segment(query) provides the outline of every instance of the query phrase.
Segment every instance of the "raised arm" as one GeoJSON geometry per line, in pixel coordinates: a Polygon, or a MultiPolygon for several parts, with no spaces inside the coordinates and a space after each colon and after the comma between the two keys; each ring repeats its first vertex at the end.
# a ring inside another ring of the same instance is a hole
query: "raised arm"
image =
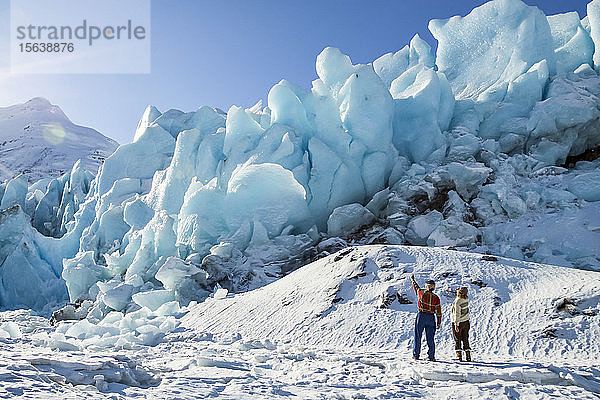
{"type": "Polygon", "coordinates": [[[411,280],[413,287],[414,290],[417,295],[419,294],[420,288],[417,283],[414,277],[414,274],[411,274],[411,280]]]}

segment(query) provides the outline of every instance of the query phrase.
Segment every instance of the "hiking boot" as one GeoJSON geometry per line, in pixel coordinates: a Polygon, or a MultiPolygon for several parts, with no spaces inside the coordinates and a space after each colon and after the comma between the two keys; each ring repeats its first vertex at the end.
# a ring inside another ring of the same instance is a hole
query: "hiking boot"
{"type": "Polygon", "coordinates": [[[456,354],[458,361],[462,362],[462,351],[460,350],[456,350],[456,354]]]}
{"type": "Polygon", "coordinates": [[[428,361],[433,362],[437,361],[436,360],[435,358],[428,358],[428,361]]]}
{"type": "Polygon", "coordinates": [[[471,354],[470,350],[465,350],[466,361],[469,362],[471,362],[471,354]]]}
{"type": "Polygon", "coordinates": [[[412,359],[416,361],[420,360],[419,359],[419,357],[413,356],[412,359]]]}

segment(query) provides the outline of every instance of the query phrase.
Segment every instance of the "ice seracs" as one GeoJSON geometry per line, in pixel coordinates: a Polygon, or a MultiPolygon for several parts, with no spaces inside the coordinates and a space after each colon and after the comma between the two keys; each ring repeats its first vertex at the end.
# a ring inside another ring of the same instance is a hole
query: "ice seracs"
{"type": "Polygon", "coordinates": [[[469,99],[502,102],[511,83],[539,62],[546,60],[548,71],[554,75],[556,69],[552,34],[546,17],[537,7],[529,6],[519,0],[494,0],[474,9],[465,17],[456,16],[446,20],[432,20],[429,24],[429,28],[439,43],[436,58],[436,64],[441,72],[445,74],[457,99],[469,99]]]}

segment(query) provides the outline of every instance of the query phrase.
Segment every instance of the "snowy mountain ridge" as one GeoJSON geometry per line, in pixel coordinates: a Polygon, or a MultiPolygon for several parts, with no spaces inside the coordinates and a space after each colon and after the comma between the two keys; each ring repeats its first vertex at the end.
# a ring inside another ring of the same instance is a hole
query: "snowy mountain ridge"
{"type": "Polygon", "coordinates": [[[71,122],[60,108],[43,98],[35,98],[24,103],[0,109],[0,183],[5,182],[22,173],[31,184],[43,178],[56,178],[70,170],[77,160],[82,159],[84,168],[95,174],[105,158],[112,154],[118,145],[115,141],[104,136],[93,129],[76,125],[71,122]]]}

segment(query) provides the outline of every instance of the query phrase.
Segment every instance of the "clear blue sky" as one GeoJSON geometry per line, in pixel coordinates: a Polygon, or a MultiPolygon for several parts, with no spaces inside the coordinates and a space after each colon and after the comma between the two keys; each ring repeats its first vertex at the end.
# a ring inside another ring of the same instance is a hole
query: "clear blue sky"
{"type": "MultiPolygon", "coordinates": [[[[256,0],[152,0],[152,74],[145,75],[8,75],[9,0],[0,0],[0,69],[0,107],[22,102],[36,96],[41,96],[60,106],[75,123],[92,127],[122,143],[131,141],[138,120],[147,104],[153,104],[163,112],[170,108],[191,111],[202,105],[211,105],[227,110],[230,105],[250,106],[260,99],[265,100],[270,87],[283,78],[308,89],[316,75],[314,64],[317,54],[326,46],[337,46],[355,62],[368,63],[384,53],[401,49],[416,32],[433,45],[434,41],[427,29],[427,22],[433,18],[447,18],[454,15],[465,15],[474,7],[483,4],[483,0],[256,0]]],[[[576,10],[583,18],[588,0],[524,0],[528,4],[537,6],[548,15],[576,10]]]]}

